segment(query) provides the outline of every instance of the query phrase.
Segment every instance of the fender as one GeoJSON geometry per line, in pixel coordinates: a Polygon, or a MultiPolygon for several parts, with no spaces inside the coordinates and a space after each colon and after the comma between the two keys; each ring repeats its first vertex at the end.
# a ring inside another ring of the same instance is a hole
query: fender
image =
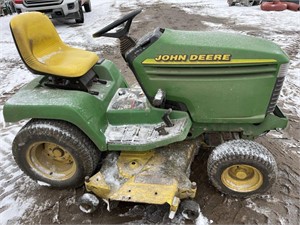
{"type": "Polygon", "coordinates": [[[106,117],[106,109],[111,99],[119,87],[127,87],[126,83],[113,63],[107,60],[104,61],[104,62],[95,66],[94,70],[98,74],[99,78],[108,80],[107,85],[102,85],[99,89],[99,95],[95,96],[85,92],[79,91],[67,90],[48,88],[40,85],[39,81],[43,78],[42,77],[36,78],[20,90],[4,104],[3,113],[6,122],[16,122],[21,120],[34,118],[39,119],[48,119],[63,120],[73,124],[82,130],[94,143],[101,151],[107,150],[106,140],[104,133],[108,123],[106,117]]]}

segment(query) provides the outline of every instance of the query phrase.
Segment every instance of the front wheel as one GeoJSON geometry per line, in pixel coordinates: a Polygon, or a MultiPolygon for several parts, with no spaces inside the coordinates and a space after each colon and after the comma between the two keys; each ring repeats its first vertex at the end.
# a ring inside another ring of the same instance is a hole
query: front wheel
{"type": "Polygon", "coordinates": [[[100,152],[88,137],[83,132],[73,125],[64,121],[50,120],[30,120],[19,132],[13,142],[13,155],[15,160],[18,165],[28,176],[42,185],[50,186],[60,188],[71,188],[81,186],[84,182],[84,176],[91,176],[97,166],[100,158],[100,152]]]}
{"type": "Polygon", "coordinates": [[[209,157],[207,166],[208,176],[214,186],[220,191],[235,197],[248,197],[252,195],[261,194],[267,191],[272,186],[276,179],[277,175],[277,164],[272,154],[264,147],[256,142],[245,140],[233,140],[222,144],[215,149],[213,151],[209,157]]]}

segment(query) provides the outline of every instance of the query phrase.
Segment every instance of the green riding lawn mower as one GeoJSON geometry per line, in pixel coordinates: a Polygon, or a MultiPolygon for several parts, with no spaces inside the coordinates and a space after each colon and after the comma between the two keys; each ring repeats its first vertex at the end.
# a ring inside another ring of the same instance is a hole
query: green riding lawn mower
{"type": "Polygon", "coordinates": [[[28,176],[39,183],[59,188],[78,187],[85,184],[87,192],[79,200],[81,210],[88,213],[93,212],[102,198],[110,206],[111,202],[120,201],[155,204],[168,204],[170,208],[169,217],[173,218],[179,207],[186,218],[195,219],[199,214],[199,205],[193,200],[197,190],[197,182],[189,179],[191,165],[201,146],[212,146],[212,136],[220,144],[211,152],[207,164],[208,177],[214,186],[221,192],[237,197],[246,197],[263,193],[276,181],[277,167],[275,159],[267,149],[251,140],[271,130],[285,128],[288,121],[276,104],[288,67],[289,57],[274,43],[258,38],[241,35],[217,32],[183,31],[160,28],[154,30],[137,41],[128,35],[132,20],[142,10],[136,10],[117,20],[94,34],[93,37],[111,37],[120,39],[120,50],[124,59],[136,77],[140,87],[129,87],[113,62],[100,58],[94,53],[70,47],[62,42],[52,23],[45,15],[36,12],[21,14],[12,18],[10,25],[14,40],[21,57],[28,69],[39,76],[16,93],[4,106],[4,117],[7,122],[14,122],[26,119],[30,119],[15,137],[12,148],[15,161],[28,176]]]}

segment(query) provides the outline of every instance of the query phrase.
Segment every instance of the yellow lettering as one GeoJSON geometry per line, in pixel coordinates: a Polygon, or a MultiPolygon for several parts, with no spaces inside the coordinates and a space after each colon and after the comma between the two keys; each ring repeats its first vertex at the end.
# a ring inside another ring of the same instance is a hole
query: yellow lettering
{"type": "Polygon", "coordinates": [[[179,55],[178,60],[179,61],[186,61],[187,56],[185,55],[179,55]]]}
{"type": "Polygon", "coordinates": [[[215,54],[211,54],[205,55],[207,54],[197,55],[194,54],[190,55],[181,55],[159,55],[155,58],[153,59],[156,61],[185,61],[189,60],[190,61],[230,61],[231,59],[231,55],[229,54],[219,54],[213,55],[215,54]]]}
{"type": "Polygon", "coordinates": [[[205,59],[206,55],[199,55],[198,60],[201,61],[205,61],[205,59]]]}
{"type": "Polygon", "coordinates": [[[196,61],[198,57],[197,55],[190,55],[190,61],[196,61]]]}
{"type": "Polygon", "coordinates": [[[169,61],[177,61],[178,59],[178,55],[170,55],[169,61]]]}
{"type": "Polygon", "coordinates": [[[219,61],[223,60],[222,59],[222,55],[214,55],[214,60],[219,61]]]}
{"type": "Polygon", "coordinates": [[[206,55],[206,60],[208,61],[212,61],[213,60],[213,56],[215,55],[206,55]]]}
{"type": "Polygon", "coordinates": [[[163,56],[159,55],[158,57],[154,58],[156,62],[157,61],[161,61],[161,57],[163,56]]]}
{"type": "Polygon", "coordinates": [[[224,54],[222,58],[223,61],[230,61],[231,59],[231,55],[229,54],[224,54]]]}
{"type": "Polygon", "coordinates": [[[162,58],[163,61],[169,61],[170,57],[169,55],[163,55],[162,58]]]}

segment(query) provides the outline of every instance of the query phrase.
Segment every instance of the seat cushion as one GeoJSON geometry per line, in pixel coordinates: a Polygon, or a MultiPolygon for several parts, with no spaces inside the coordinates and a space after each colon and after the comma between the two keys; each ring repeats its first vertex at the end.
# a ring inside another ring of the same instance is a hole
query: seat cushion
{"type": "Polygon", "coordinates": [[[17,47],[22,59],[32,72],[39,74],[47,74],[66,77],[79,77],[88,72],[99,59],[99,58],[95,53],[71,47],[63,43],[50,19],[44,14],[37,12],[30,12],[28,13],[23,13],[14,17],[10,23],[11,30],[17,47]]]}
{"type": "Polygon", "coordinates": [[[53,46],[53,51],[51,51],[47,54],[41,54],[35,53],[36,57],[43,70],[44,71],[49,74],[67,77],[78,77],[83,75],[88,72],[99,59],[99,57],[94,53],[78,49],[64,45],[59,47],[53,46]]]}

